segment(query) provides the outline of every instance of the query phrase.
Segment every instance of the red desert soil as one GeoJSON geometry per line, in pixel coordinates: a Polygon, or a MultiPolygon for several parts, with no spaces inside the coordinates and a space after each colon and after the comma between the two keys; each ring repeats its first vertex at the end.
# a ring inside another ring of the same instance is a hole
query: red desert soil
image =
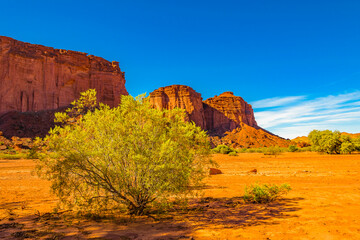
{"type": "Polygon", "coordinates": [[[31,175],[35,165],[32,160],[0,160],[0,239],[22,239],[26,237],[33,239],[360,239],[360,155],[320,155],[316,153],[286,153],[276,157],[269,157],[256,153],[245,153],[235,157],[215,154],[214,158],[219,164],[219,168],[224,174],[211,176],[207,181],[204,199],[191,204],[187,212],[172,212],[158,220],[147,217],[132,219],[121,217],[97,221],[67,217],[66,215],[50,214],[55,205],[55,198],[50,194],[48,182],[31,175]],[[280,184],[289,183],[293,189],[284,199],[272,204],[245,204],[240,197],[244,192],[244,187],[255,182],[280,184]],[[257,168],[257,173],[248,173],[257,168]]]}

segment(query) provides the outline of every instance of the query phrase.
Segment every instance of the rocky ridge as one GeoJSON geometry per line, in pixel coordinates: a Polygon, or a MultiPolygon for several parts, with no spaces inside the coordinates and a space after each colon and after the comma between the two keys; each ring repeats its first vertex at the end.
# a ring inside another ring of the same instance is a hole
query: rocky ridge
{"type": "Polygon", "coordinates": [[[259,147],[276,146],[287,147],[290,143],[290,141],[275,135],[263,129],[257,125],[251,105],[247,103],[240,97],[234,96],[233,92],[226,92],[212,98],[202,101],[201,94],[194,91],[191,87],[180,85],[174,85],[160,88],[150,93],[149,98],[153,107],[160,109],[172,109],[176,107],[185,109],[188,114],[188,120],[192,121],[203,129],[207,131],[211,137],[213,145],[223,144],[230,145],[234,147],[259,147]]]}
{"type": "MultiPolygon", "coordinates": [[[[98,94],[98,100],[112,107],[119,104],[121,95],[128,95],[125,85],[124,73],[120,69],[118,62],[110,62],[102,58],[75,51],[65,50],[31,44],[0,36],[0,129],[5,137],[9,138],[13,136],[24,137],[44,136],[53,125],[54,113],[65,109],[74,100],[78,98],[81,92],[94,87],[98,94]]],[[[226,92],[218,96],[203,101],[201,95],[188,86],[177,85],[160,88],[151,93],[149,97],[151,103],[155,108],[164,109],[183,108],[187,111],[188,120],[193,122],[208,132],[214,144],[224,143],[237,147],[259,147],[275,145],[284,146],[290,142],[274,135],[259,127],[255,120],[252,107],[241,98],[236,96],[231,92],[226,92]]]]}

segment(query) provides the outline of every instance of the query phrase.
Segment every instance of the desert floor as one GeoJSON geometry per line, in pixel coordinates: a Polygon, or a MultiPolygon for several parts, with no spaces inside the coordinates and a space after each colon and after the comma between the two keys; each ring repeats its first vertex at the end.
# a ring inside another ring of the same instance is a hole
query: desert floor
{"type": "Polygon", "coordinates": [[[156,220],[148,217],[134,218],[119,216],[109,219],[93,220],[72,217],[66,213],[60,214],[52,213],[56,203],[56,198],[50,194],[49,183],[30,174],[36,164],[31,160],[0,160],[0,239],[173,239],[360,239],[360,154],[346,155],[322,155],[315,153],[285,153],[274,158],[257,153],[245,153],[235,157],[224,155],[213,155],[223,174],[209,177],[202,201],[193,202],[186,211],[172,212],[168,215],[156,220]],[[293,190],[283,199],[271,204],[245,204],[241,199],[245,186],[256,182],[265,183],[289,183],[293,190]],[[253,169],[258,169],[258,174],[248,172],[253,169]]]}

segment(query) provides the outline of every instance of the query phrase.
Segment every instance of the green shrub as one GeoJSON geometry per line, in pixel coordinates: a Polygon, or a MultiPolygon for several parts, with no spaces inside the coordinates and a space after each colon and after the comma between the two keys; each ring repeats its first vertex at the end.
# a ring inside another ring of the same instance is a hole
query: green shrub
{"type": "Polygon", "coordinates": [[[227,154],[233,151],[234,150],[229,147],[230,146],[224,145],[219,145],[217,146],[213,149],[211,150],[215,153],[227,154]]]}
{"type": "Polygon", "coordinates": [[[8,153],[0,153],[0,159],[16,160],[17,159],[26,159],[26,156],[28,155],[21,153],[10,154],[8,153]]]}
{"type": "Polygon", "coordinates": [[[358,144],[360,140],[356,139],[352,139],[349,135],[342,135],[339,131],[323,130],[325,131],[314,130],[309,133],[308,137],[311,143],[313,151],[321,152],[331,154],[349,154],[360,149],[358,144]]]}
{"type": "Polygon", "coordinates": [[[282,196],[288,193],[291,189],[290,185],[285,183],[286,184],[281,184],[280,186],[273,184],[265,184],[261,185],[256,183],[252,185],[248,186],[245,187],[245,193],[243,197],[244,201],[247,203],[266,203],[274,201],[278,199],[282,196]]]}
{"type": "Polygon", "coordinates": [[[240,153],[246,153],[248,149],[246,148],[240,148],[242,149],[238,149],[237,152],[240,153]]]}
{"type": "Polygon", "coordinates": [[[167,202],[192,194],[191,189],[199,187],[202,180],[208,173],[210,147],[207,134],[194,124],[185,121],[185,111],[180,109],[168,110],[158,110],[151,107],[149,101],[141,96],[135,99],[130,96],[122,96],[121,103],[118,107],[112,108],[102,104],[94,109],[94,91],[81,93],[80,102],[73,102],[74,108],[66,113],[57,116],[57,120],[64,125],[53,128],[44,140],[39,143],[42,148],[39,153],[40,157],[38,161],[38,173],[51,181],[53,191],[59,198],[62,204],[71,209],[87,212],[100,212],[107,209],[114,209],[127,208],[129,214],[138,215],[146,214],[150,206],[167,202]],[[88,104],[91,111],[83,111],[88,104]]]}
{"type": "Polygon", "coordinates": [[[280,147],[276,146],[274,147],[269,147],[264,149],[263,151],[264,155],[272,155],[276,156],[280,154],[281,154],[282,151],[280,147]]]}
{"type": "Polygon", "coordinates": [[[297,146],[291,145],[288,147],[288,151],[291,152],[295,152],[299,150],[297,146]]]}
{"type": "Polygon", "coordinates": [[[31,148],[28,152],[26,156],[27,159],[38,159],[39,157],[38,152],[37,154],[38,149],[36,147],[32,147],[34,148],[31,148]]]}
{"type": "Polygon", "coordinates": [[[235,152],[231,152],[227,154],[230,156],[238,156],[237,152],[233,151],[235,152]]]}
{"type": "Polygon", "coordinates": [[[299,152],[311,152],[312,151],[312,147],[310,146],[306,146],[308,147],[303,147],[298,149],[299,152]]]}

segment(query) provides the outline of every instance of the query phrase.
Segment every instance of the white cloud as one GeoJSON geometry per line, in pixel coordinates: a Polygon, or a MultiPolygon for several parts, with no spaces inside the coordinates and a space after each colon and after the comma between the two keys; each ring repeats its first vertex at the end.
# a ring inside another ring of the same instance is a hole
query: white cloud
{"type": "Polygon", "coordinates": [[[360,90],[345,94],[340,94],[335,96],[331,95],[310,100],[306,100],[304,96],[295,96],[280,98],[273,98],[256,101],[254,105],[255,111],[255,117],[258,125],[280,136],[288,138],[293,138],[297,136],[307,135],[312,129],[337,129],[341,131],[360,132],[360,90]],[[261,111],[256,111],[256,108],[269,108],[261,111]]]}
{"type": "Polygon", "coordinates": [[[265,99],[253,102],[251,104],[253,108],[264,108],[281,106],[294,102],[301,100],[305,98],[305,96],[291,96],[287,97],[282,97],[284,98],[277,97],[265,99]]]}

